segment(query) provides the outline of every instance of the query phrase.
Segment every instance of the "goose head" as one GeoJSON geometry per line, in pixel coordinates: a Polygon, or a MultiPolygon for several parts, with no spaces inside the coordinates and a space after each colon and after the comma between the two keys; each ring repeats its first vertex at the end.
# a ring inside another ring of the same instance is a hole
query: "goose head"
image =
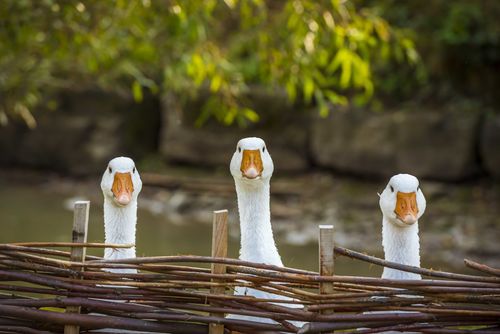
{"type": "Polygon", "coordinates": [[[230,171],[236,181],[241,181],[247,183],[253,183],[260,180],[268,180],[271,178],[274,168],[273,162],[265,143],[261,138],[253,137],[249,137],[240,140],[237,145],[230,164],[230,171]]]}
{"type": "Polygon", "coordinates": [[[104,196],[108,201],[118,207],[126,207],[132,202],[136,200],[142,188],[142,182],[139,174],[132,159],[125,157],[117,157],[110,161],[102,177],[101,186],[104,196]]]}
{"type": "Polygon", "coordinates": [[[425,211],[426,207],[426,200],[419,186],[419,182],[417,178],[408,174],[399,174],[392,177],[384,190],[380,196],[379,204],[384,217],[391,223],[400,227],[407,227],[415,224],[425,211]]]}

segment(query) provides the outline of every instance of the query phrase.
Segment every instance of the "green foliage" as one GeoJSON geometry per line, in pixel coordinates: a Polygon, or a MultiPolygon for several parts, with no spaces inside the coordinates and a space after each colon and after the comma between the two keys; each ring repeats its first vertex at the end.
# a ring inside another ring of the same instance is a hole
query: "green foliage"
{"type": "Polygon", "coordinates": [[[249,78],[260,84],[264,83],[271,87],[284,88],[292,102],[298,99],[307,104],[316,104],[321,115],[326,116],[330,105],[346,105],[350,99],[358,104],[366,104],[373,95],[376,78],[373,75],[372,67],[386,64],[393,58],[400,55],[402,61],[417,61],[416,52],[412,45],[404,42],[406,38],[402,32],[395,31],[382,18],[366,8],[356,8],[352,2],[344,1],[295,1],[285,1],[271,8],[268,4],[260,2],[249,16],[254,18],[253,34],[249,29],[243,31],[246,37],[239,40],[246,44],[238,49],[241,59],[257,68],[249,78]]]}
{"type": "Polygon", "coordinates": [[[22,117],[31,128],[37,124],[30,111],[41,103],[55,108],[50,94],[61,89],[80,89],[97,86],[102,89],[129,92],[136,101],[142,101],[146,89],[156,94],[173,93],[181,99],[193,99],[202,89],[211,93],[196,122],[199,127],[211,117],[225,124],[237,123],[241,126],[259,120],[258,112],[247,107],[244,100],[250,84],[258,84],[272,90],[285,89],[291,102],[299,101],[317,106],[322,115],[328,114],[328,104],[345,105],[351,100],[357,103],[367,103],[372,96],[377,82],[373,70],[395,60],[401,63],[418,63],[418,57],[411,39],[402,31],[395,30],[383,19],[367,8],[356,7],[353,2],[333,0],[288,0],[283,2],[258,0],[153,1],[149,0],[79,1],[47,0],[4,0],[0,4],[0,122],[5,123],[11,116],[22,117]]]}
{"type": "Polygon", "coordinates": [[[466,43],[472,40],[476,40],[480,43],[483,36],[474,36],[478,33],[474,31],[474,26],[481,24],[482,18],[482,14],[480,9],[476,4],[468,2],[463,4],[459,2],[452,7],[449,13],[446,17],[440,32],[441,40],[446,43],[458,45],[466,43]]]}
{"type": "Polygon", "coordinates": [[[386,79],[379,87],[394,99],[403,99],[418,96],[434,101],[455,99],[458,94],[479,100],[484,103],[498,105],[499,101],[497,92],[500,78],[497,74],[500,61],[500,1],[494,0],[439,0],[423,2],[419,0],[400,1],[396,0],[365,0],[360,2],[373,8],[393,25],[412,32],[415,42],[424,66],[414,71],[409,71],[408,67],[395,72],[392,65],[380,72],[386,79]]]}

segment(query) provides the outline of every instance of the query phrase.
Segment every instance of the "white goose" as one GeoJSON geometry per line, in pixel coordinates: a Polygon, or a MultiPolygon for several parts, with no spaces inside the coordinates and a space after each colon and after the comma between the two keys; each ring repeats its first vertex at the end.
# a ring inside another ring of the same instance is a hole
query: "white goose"
{"type": "MultiPolygon", "coordinates": [[[[426,207],[426,200],[419,186],[419,182],[417,178],[408,174],[399,174],[392,177],[380,197],[379,205],[383,214],[382,240],[385,256],[385,260],[398,263],[420,267],[420,251],[418,219],[424,214],[426,207]]],[[[395,279],[422,279],[419,274],[405,272],[390,268],[384,268],[382,278],[395,279]]]]}
{"type": "MultiPolygon", "coordinates": [[[[135,244],[136,238],[137,206],[137,199],[142,187],[142,182],[133,160],[126,157],[118,157],[111,160],[103,175],[101,183],[101,187],[104,197],[104,214],[105,236],[105,243],[122,244],[135,244]]],[[[104,258],[107,259],[117,259],[132,258],[136,257],[136,252],[135,247],[118,249],[106,248],[104,258]]],[[[121,273],[136,273],[136,269],[113,269],[112,272],[121,273]]]]}
{"type": "MultiPolygon", "coordinates": [[[[240,221],[241,245],[239,258],[242,260],[279,266],[284,266],[277,249],[273,235],[270,214],[270,181],[274,168],[273,162],[264,141],[255,137],[250,137],[239,140],[230,164],[230,171],[235,181],[240,221]]],[[[235,289],[237,295],[243,295],[252,296],[257,298],[289,300],[289,298],[244,287],[239,287],[235,289]]],[[[228,317],[268,323],[277,323],[268,319],[245,316],[238,316],[232,315],[228,317]]],[[[296,308],[302,307],[302,305],[292,304],[281,305],[296,308]]],[[[292,322],[298,327],[304,323],[292,322]]]]}
{"type": "Polygon", "coordinates": [[[263,140],[255,137],[241,139],[238,143],[230,164],[230,170],[235,182],[240,220],[241,240],[240,259],[255,262],[283,266],[281,259],[275,244],[270,217],[270,181],[274,168],[272,159],[263,140]]]}

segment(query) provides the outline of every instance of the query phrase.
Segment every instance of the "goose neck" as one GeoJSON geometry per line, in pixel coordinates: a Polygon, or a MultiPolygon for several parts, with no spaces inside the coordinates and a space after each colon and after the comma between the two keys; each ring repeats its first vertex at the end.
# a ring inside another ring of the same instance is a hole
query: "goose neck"
{"type": "MultiPolygon", "coordinates": [[[[402,264],[420,267],[420,249],[418,232],[419,234],[418,222],[417,222],[410,226],[404,227],[397,226],[384,217],[383,221],[382,240],[384,250],[385,260],[402,264]]],[[[401,279],[421,279],[420,275],[406,272],[390,268],[384,268],[382,278],[401,279]]]]}
{"type": "Polygon", "coordinates": [[[252,182],[236,182],[236,188],[237,192],[240,221],[241,243],[240,258],[244,260],[283,266],[275,244],[271,223],[270,214],[270,184],[269,180],[257,180],[252,182]]]}
{"type": "MultiPolygon", "coordinates": [[[[119,207],[110,202],[110,201],[105,198],[104,205],[105,243],[116,244],[135,244],[136,240],[137,205],[137,201],[133,200],[126,207],[119,207]]],[[[115,259],[135,257],[136,256],[135,247],[130,248],[117,249],[105,248],[105,259],[115,259]]]]}

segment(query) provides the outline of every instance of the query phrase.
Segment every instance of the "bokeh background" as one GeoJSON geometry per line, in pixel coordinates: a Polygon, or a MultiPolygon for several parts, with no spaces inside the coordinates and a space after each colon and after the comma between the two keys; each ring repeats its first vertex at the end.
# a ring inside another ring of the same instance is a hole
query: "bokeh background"
{"type": "MultiPolygon", "coordinates": [[[[276,166],[272,186],[272,218],[278,246],[286,265],[317,270],[317,224],[335,224],[337,244],[381,256],[381,221],[377,192],[382,190],[390,176],[401,171],[419,176],[429,206],[420,223],[423,262],[425,266],[463,271],[462,259],[466,257],[500,266],[500,96],[500,2],[493,0],[436,0],[431,2],[384,0],[230,0],[182,1],[126,0],[100,1],[48,0],[8,0],[0,2],[0,242],[33,241],[69,241],[72,219],[71,207],[75,199],[91,199],[90,241],[103,241],[102,198],[98,184],[109,159],[123,154],[134,158],[146,184],[139,200],[138,253],[147,255],[210,254],[211,210],[230,209],[231,254],[237,257],[239,237],[236,198],[228,166],[238,138],[257,135],[265,139],[276,166]]],[[[378,269],[342,262],[335,267],[338,273],[379,275],[378,269]]]]}

